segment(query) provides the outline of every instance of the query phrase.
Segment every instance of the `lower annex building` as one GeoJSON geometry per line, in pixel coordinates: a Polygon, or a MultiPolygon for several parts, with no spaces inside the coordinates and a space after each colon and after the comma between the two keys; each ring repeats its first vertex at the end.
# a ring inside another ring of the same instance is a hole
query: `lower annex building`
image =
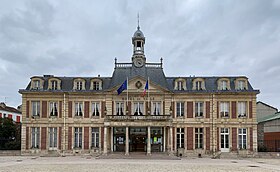
{"type": "Polygon", "coordinates": [[[31,81],[26,88],[18,90],[22,95],[22,134],[21,151],[22,155],[35,154],[57,154],[62,155],[85,154],[105,154],[115,152],[122,152],[127,155],[131,152],[145,152],[149,155],[155,152],[165,152],[169,154],[177,154],[183,156],[196,155],[213,155],[221,153],[237,153],[241,151],[246,154],[254,154],[257,150],[256,96],[260,91],[253,89],[246,76],[226,77],[166,77],[163,70],[162,58],[159,63],[148,63],[144,53],[145,37],[139,26],[132,37],[133,51],[131,63],[118,63],[116,58],[114,71],[112,77],[63,77],[48,75],[31,77],[31,81]]]}

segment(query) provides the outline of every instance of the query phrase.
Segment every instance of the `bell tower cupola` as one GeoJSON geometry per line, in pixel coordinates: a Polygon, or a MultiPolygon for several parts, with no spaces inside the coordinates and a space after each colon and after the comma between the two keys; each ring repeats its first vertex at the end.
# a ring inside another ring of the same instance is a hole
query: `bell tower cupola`
{"type": "Polygon", "coordinates": [[[140,29],[139,20],[139,13],[138,16],[138,24],[137,29],[134,34],[132,38],[133,50],[132,62],[133,62],[136,67],[142,67],[146,61],[145,54],[144,55],[144,50],[145,38],[143,33],[140,29]],[[141,60],[141,65],[140,63],[141,60]]]}

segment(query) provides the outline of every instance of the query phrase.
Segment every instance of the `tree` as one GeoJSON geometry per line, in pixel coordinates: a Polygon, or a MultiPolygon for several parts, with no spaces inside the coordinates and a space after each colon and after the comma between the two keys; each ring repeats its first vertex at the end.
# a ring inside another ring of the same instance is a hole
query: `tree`
{"type": "Polygon", "coordinates": [[[12,119],[8,118],[0,118],[0,149],[3,150],[11,150],[20,149],[21,139],[21,124],[19,123],[14,123],[12,119]]]}

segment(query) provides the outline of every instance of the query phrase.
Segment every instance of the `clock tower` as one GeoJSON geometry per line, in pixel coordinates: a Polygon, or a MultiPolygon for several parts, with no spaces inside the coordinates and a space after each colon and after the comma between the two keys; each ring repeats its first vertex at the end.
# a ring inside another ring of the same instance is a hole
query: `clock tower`
{"type": "Polygon", "coordinates": [[[140,29],[139,22],[139,15],[138,18],[138,25],[137,29],[132,38],[133,50],[132,62],[135,67],[139,67],[139,68],[144,66],[146,62],[146,59],[144,54],[144,50],[145,38],[143,33],[140,29]]]}

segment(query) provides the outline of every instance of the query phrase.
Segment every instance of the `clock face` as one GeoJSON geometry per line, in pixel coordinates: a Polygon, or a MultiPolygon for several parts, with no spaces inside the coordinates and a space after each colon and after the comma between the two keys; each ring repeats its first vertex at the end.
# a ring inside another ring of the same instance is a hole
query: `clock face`
{"type": "Polygon", "coordinates": [[[134,64],[136,67],[141,67],[145,64],[144,63],[143,59],[135,59],[134,64]]]}

